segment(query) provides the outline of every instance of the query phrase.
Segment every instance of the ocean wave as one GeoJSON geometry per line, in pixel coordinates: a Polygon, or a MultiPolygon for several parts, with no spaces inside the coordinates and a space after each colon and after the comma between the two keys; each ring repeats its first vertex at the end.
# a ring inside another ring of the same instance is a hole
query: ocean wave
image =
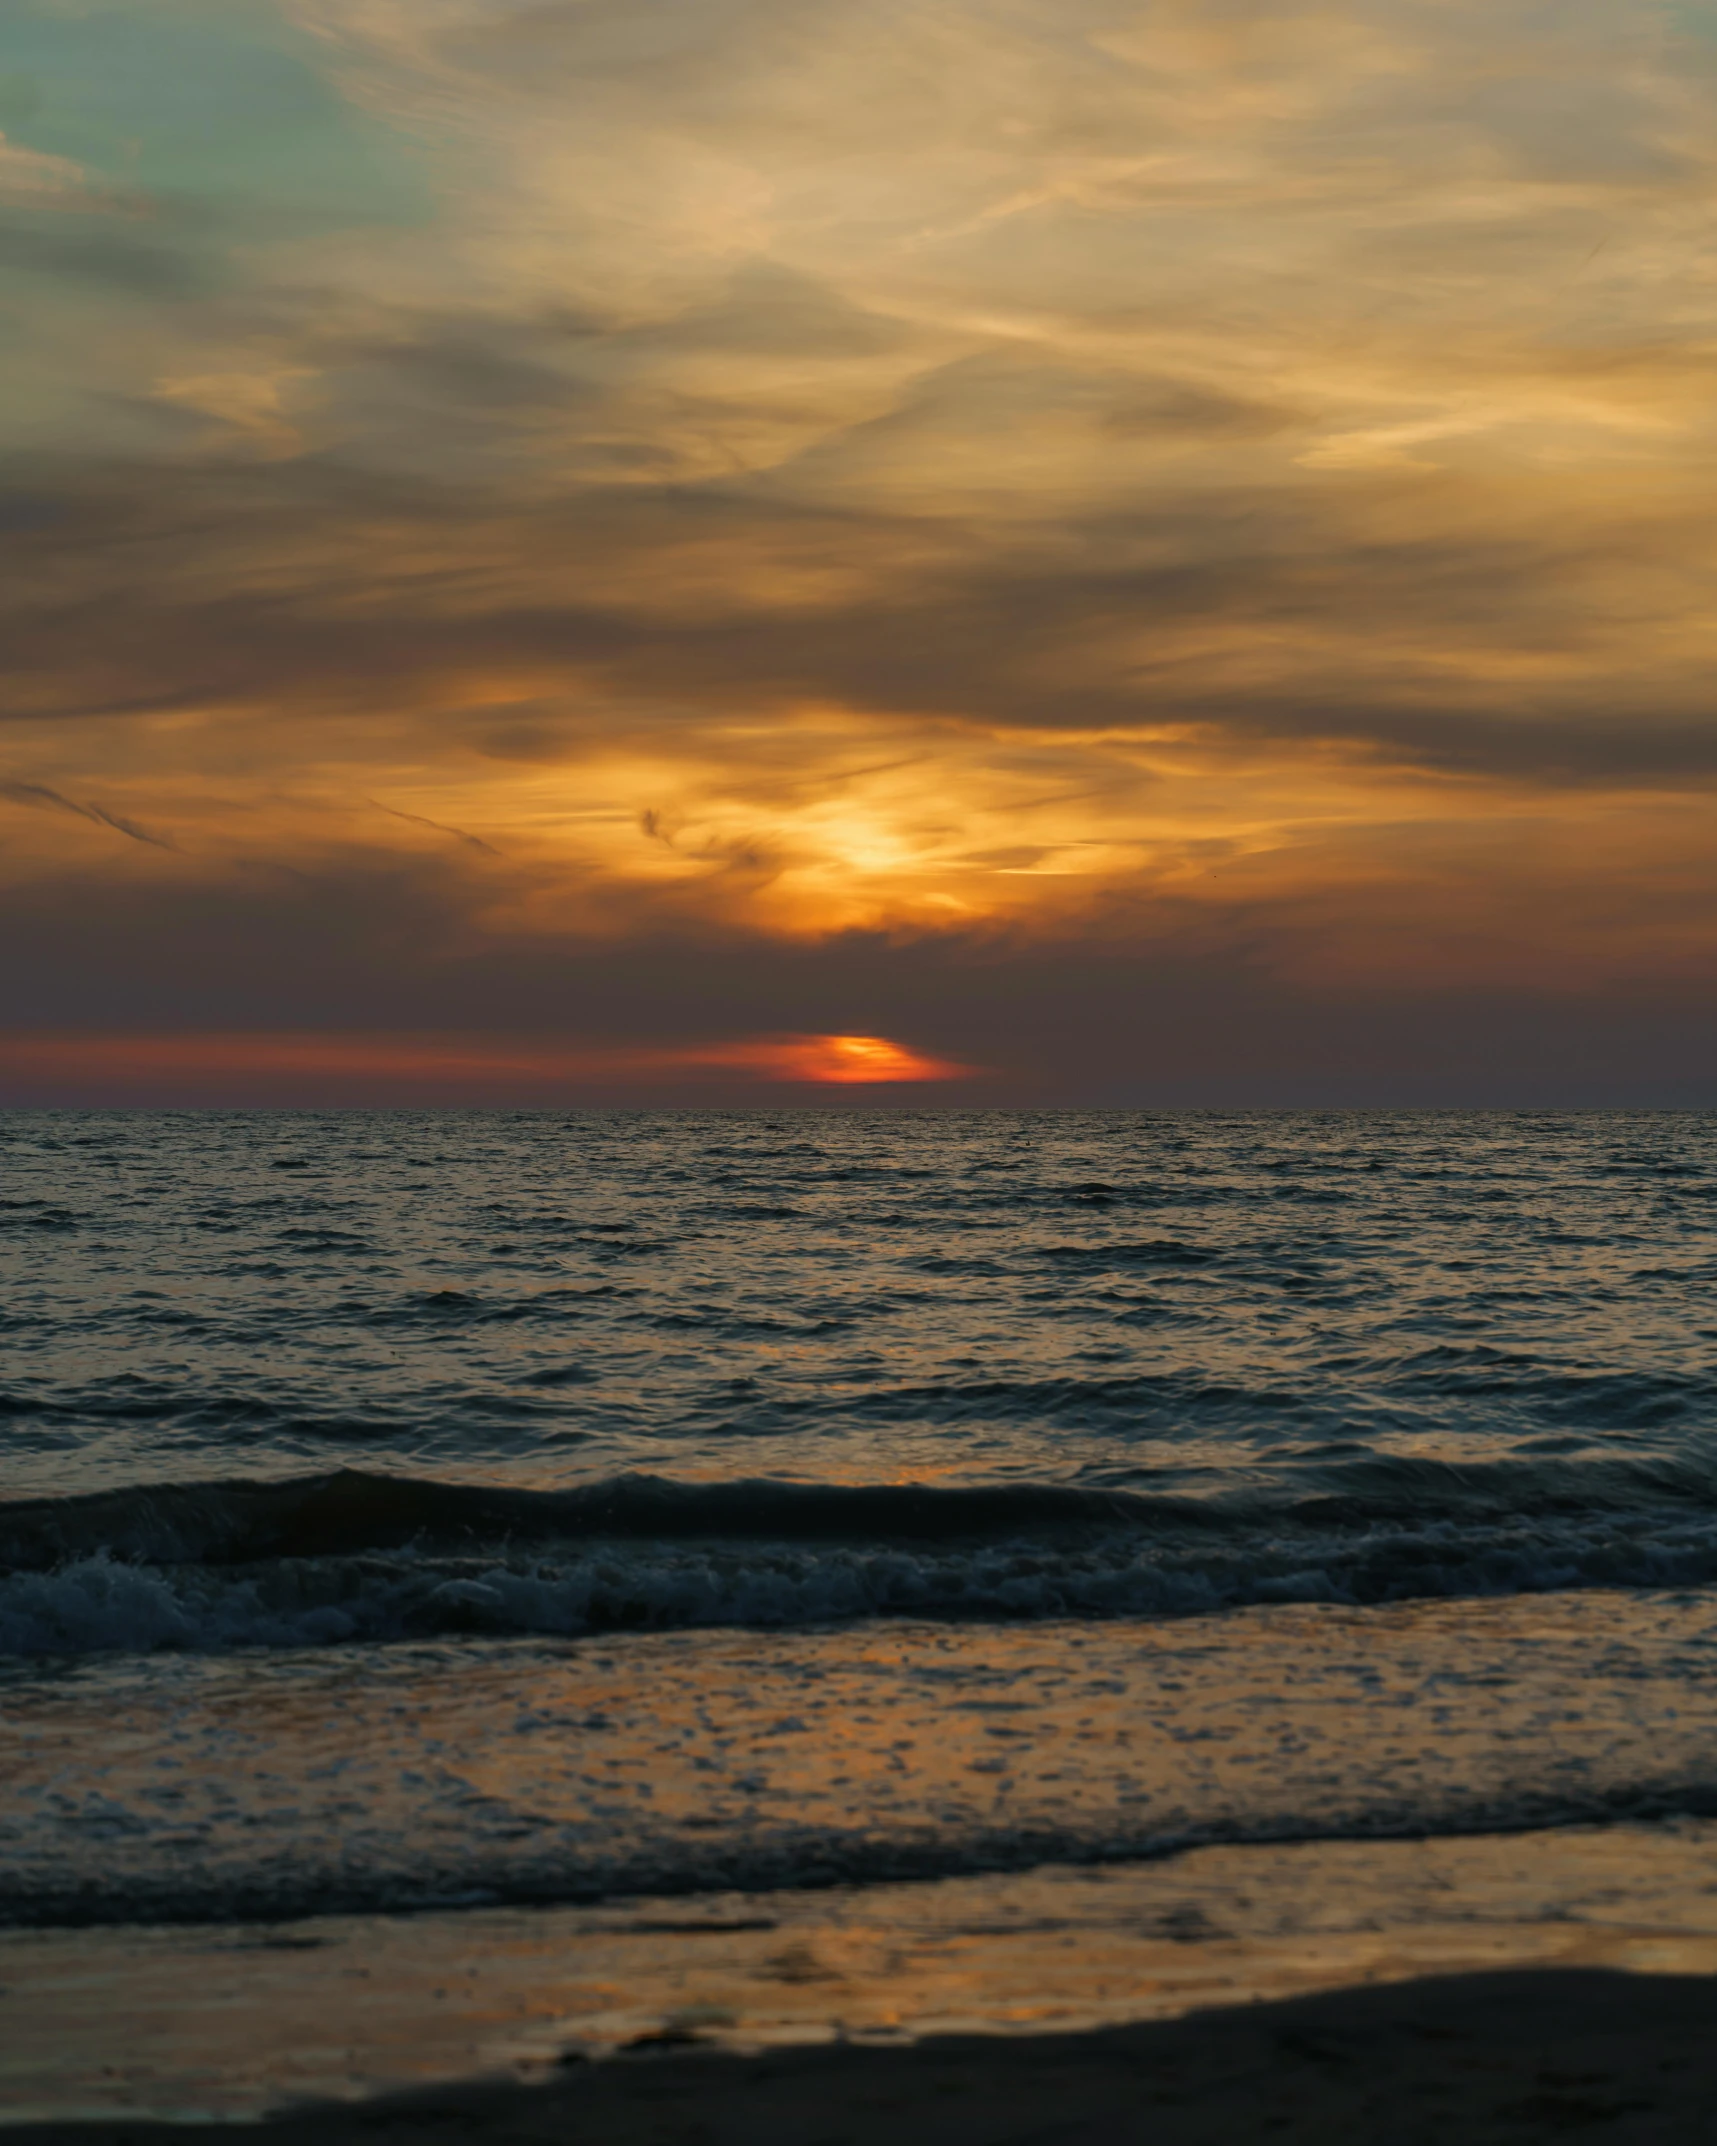
{"type": "Polygon", "coordinates": [[[1416,1598],[1527,1593],[1582,1587],[1679,1587],[1717,1583],[1717,1489],[1696,1469],[1660,1461],[1468,1467],[1371,1456],[1327,1465],[1323,1490],[1284,1501],[1279,1491],[1203,1500],[1064,1485],[928,1486],[681,1482],[638,1476],[553,1492],[344,1472],[283,1481],[174,1485],[0,1507],[0,1653],[15,1656],[131,1651],[309,1647],[463,1634],[565,1635],[723,1625],[781,1628],[887,1616],[964,1620],[1162,1618],[1286,1601],[1370,1605],[1416,1598]]]}
{"type": "Polygon", "coordinates": [[[99,1551],[130,1561],[224,1563],[405,1547],[463,1547],[601,1538],[776,1537],[792,1540],[838,1536],[931,1540],[1146,1523],[1176,1515],[1196,1524],[1204,1511],[1197,1503],[1061,1485],[1003,1485],[948,1488],[908,1484],[828,1485],[766,1480],[695,1482],[633,1474],[555,1491],[343,1469],[295,1478],[145,1485],[66,1498],[41,1498],[0,1504],[0,1572],[39,1569],[99,1551]]]}
{"type": "Polygon", "coordinates": [[[1487,1795],[1453,1792],[1436,1802],[1385,1805],[1339,1823],[1283,1817],[1179,1821],[1166,1827],[1138,1818],[1086,1828],[991,1825],[924,1840],[868,1837],[860,1829],[808,1824],[708,1842],[589,1842],[545,1857],[477,1851],[392,1868],[329,1858],[319,1844],[301,1856],[233,1873],[152,1869],[94,1882],[9,1874],[0,1878],[0,1930],[291,1923],[332,1916],[411,1915],[484,1908],[618,1905],[625,1902],[929,1882],[1058,1866],[1078,1869],[1161,1861],[1201,1848],[1505,1836],[1559,1828],[1717,1819],[1717,1781],[1650,1774],[1595,1790],[1572,1785],[1487,1795]]]}

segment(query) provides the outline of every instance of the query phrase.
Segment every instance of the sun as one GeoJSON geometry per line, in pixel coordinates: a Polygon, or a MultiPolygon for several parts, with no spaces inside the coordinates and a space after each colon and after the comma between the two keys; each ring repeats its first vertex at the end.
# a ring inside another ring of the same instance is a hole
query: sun
{"type": "Polygon", "coordinates": [[[798,1077],[825,1084],[860,1084],[942,1080],[964,1076],[972,1069],[916,1052],[882,1037],[858,1035],[829,1035],[808,1038],[788,1047],[798,1077]]]}

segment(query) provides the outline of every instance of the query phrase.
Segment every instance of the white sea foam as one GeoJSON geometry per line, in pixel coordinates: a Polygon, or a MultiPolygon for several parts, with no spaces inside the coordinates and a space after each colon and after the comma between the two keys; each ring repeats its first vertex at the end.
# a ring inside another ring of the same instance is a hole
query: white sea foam
{"type": "Polygon", "coordinates": [[[577,1635],[717,1626],[802,1628],[876,1616],[988,1621],[1199,1616],[1253,1603],[1349,1603],[1538,1592],[1581,1586],[1700,1586],[1717,1580],[1717,1522],[1662,1513],[1596,1523],[1479,1528],[1447,1521],[1410,1529],[1331,1530],[1314,1539],[1241,1529],[1199,1541],[1154,1542],[1124,1530],[1073,1545],[1014,1539],[966,1545],[624,1542],[455,1559],[410,1551],[265,1560],[246,1565],[144,1565],[97,1554],[0,1579],[0,1655],[300,1648],[454,1635],[577,1635]]]}

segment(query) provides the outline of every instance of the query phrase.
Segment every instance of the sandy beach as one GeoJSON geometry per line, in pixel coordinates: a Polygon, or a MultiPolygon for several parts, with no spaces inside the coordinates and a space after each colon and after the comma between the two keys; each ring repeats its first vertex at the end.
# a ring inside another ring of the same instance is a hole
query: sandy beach
{"type": "MultiPolygon", "coordinates": [[[[1071,2036],[941,2038],[898,2049],[851,2044],[738,2057],[660,2041],[602,2063],[577,2063],[546,2086],[484,2083],[344,2105],[316,2104],[266,2121],[270,2146],[329,2146],[384,2135],[401,2146],[456,2140],[508,2146],[567,2140],[586,2146],[1009,2146],[1099,2146],[1138,2138],[1159,2146],[1234,2146],[1254,2140],[1315,2140],[1322,2146],[1545,2140],[1585,2131],[1617,2146],[1704,2146],[1717,2118],[1717,1982],[1704,1978],[1569,1971],[1448,1977],[1205,2012],[1179,2020],[1071,2036]]],[[[10,2132],[11,2146],[204,2146],[228,2127],[119,2121],[24,2126],[10,2132]]]]}

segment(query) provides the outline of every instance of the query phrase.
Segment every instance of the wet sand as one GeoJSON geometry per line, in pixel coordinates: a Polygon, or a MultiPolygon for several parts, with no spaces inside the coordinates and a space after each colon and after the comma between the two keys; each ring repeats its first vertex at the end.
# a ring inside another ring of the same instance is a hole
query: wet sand
{"type": "MultiPolygon", "coordinates": [[[[1308,2140],[1323,2146],[1470,2146],[1588,2134],[1613,2146],[1705,2146],[1717,2133],[1717,1979],[1566,1970],[1448,1977],[1343,1991],[1077,2035],[943,2038],[900,2047],[846,2044],[742,2056],[657,2041],[604,2062],[572,2064],[548,2084],[478,2083],[354,2103],[312,2105],[265,2121],[268,2146],[334,2146],[384,2136],[396,2146],[538,2146],[936,2146],[1102,2146],[1135,2139],[1153,2146],[1241,2146],[1241,2142],[1308,2140]]],[[[258,2138],[256,2128],[118,2120],[16,2127],[7,2146],[209,2146],[221,2136],[258,2138]]]]}
{"type": "MultiPolygon", "coordinates": [[[[320,2130],[366,2130],[365,2109],[461,2108],[469,2083],[580,2095],[579,2125],[625,2126],[629,2094],[667,2123],[687,2067],[720,2082],[724,2106],[761,2093],[762,2124],[780,2092],[843,2101],[848,2063],[912,2101],[957,2046],[959,2077],[1044,2080],[1043,2066],[1099,2084],[1124,2048],[1171,2049],[1175,2022],[1228,2020],[1270,2022],[1292,2004],[1381,2005],[1409,2056],[1443,2046],[1398,2024],[1442,1991],[1553,1989],[1559,2005],[1631,2020],[1640,2034],[1717,1983],[1717,1822],[1686,1820],[1504,1836],[1212,1846],[1150,1864],[1041,1868],[914,1885],[619,1901],[583,1908],[485,1908],[280,1924],[21,1930],[0,1934],[0,2122],[85,2126],[104,2139],[178,2122],[217,2127],[320,2105],[320,2130]]],[[[1527,2062],[1502,2101],[1575,2093],[1537,2076],[1584,2068],[1555,2053],[1527,2062]]],[[[1507,2046],[1522,1998],[1460,2030],[1507,2046]]],[[[1434,2110],[1438,2091],[1485,2084],[1463,2061],[1415,2091],[1434,2110]]],[[[1303,2095],[1317,2076],[1289,2068],[1277,2085],[1303,2095]]],[[[1600,2113],[1635,2091],[1593,2087],[1600,2113]]]]}

